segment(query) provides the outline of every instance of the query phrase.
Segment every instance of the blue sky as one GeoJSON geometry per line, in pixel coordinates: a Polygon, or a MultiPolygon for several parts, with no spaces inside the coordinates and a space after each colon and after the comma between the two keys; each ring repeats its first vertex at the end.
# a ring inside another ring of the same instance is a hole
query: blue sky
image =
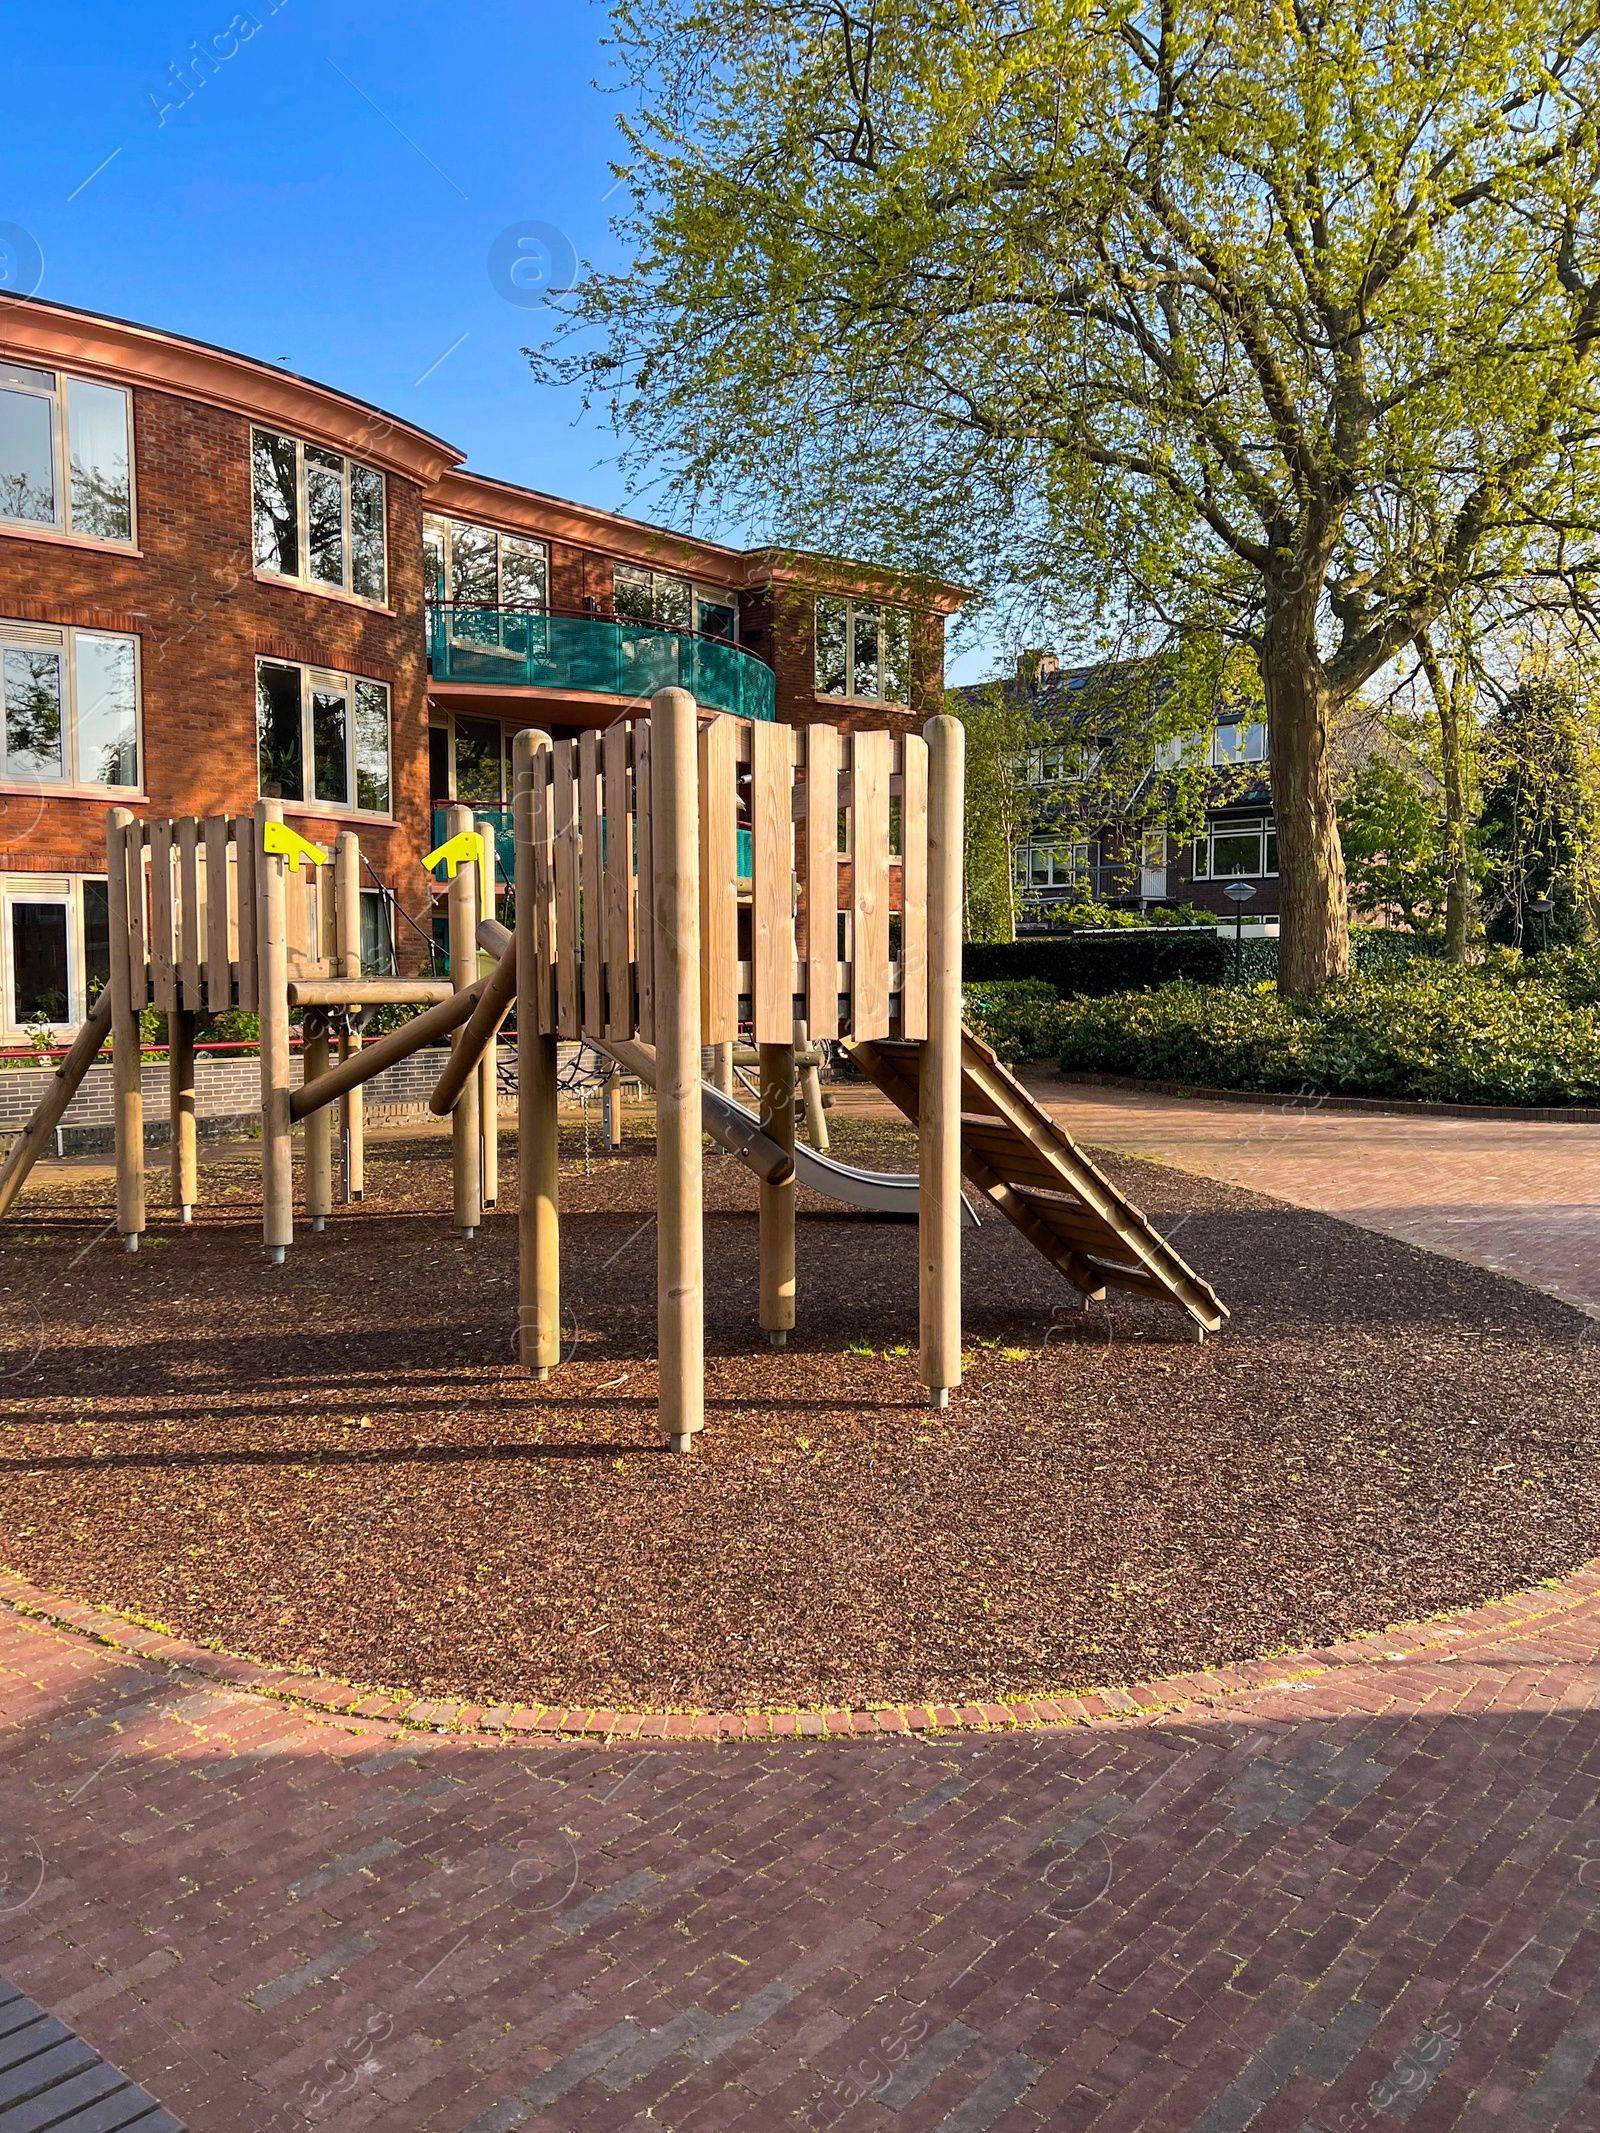
{"type": "MultiPolygon", "coordinates": [[[[231,0],[143,0],[136,6],[57,0],[52,7],[7,11],[7,125],[0,139],[0,280],[21,281],[45,297],[165,327],[286,365],[390,409],[455,443],[475,469],[611,508],[628,508],[606,433],[569,398],[533,383],[520,349],[539,338],[549,314],[507,300],[507,287],[536,288],[552,252],[610,264],[618,255],[608,232],[617,105],[608,63],[605,10],[574,0],[500,6],[492,0],[392,0],[358,11],[315,0],[253,0],[242,23],[231,0]],[[490,279],[495,241],[519,266],[490,279]],[[185,101],[172,77],[187,66],[193,84],[185,101]],[[214,65],[195,69],[196,45],[214,65]]],[[[989,662],[969,654],[952,678],[974,678],[989,662]]]]}

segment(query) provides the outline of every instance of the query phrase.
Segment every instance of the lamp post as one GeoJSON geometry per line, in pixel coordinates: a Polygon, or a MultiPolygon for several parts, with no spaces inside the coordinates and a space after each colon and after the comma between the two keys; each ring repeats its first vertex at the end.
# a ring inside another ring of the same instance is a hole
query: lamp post
{"type": "Polygon", "coordinates": [[[1539,899],[1531,899],[1527,907],[1530,912],[1539,916],[1541,923],[1541,952],[1548,952],[1548,919],[1554,908],[1554,898],[1547,896],[1539,899]]]}
{"type": "Polygon", "coordinates": [[[1235,906],[1235,983],[1242,986],[1243,967],[1242,962],[1242,918],[1244,905],[1255,897],[1256,891],[1252,885],[1242,881],[1235,881],[1227,884],[1223,893],[1235,906]]]}

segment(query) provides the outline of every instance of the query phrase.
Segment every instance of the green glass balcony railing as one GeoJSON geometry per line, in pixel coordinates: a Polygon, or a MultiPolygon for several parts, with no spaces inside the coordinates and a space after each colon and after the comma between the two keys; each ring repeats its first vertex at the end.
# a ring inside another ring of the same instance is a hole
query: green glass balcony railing
{"type": "Polygon", "coordinates": [[[429,659],[434,680],[509,686],[533,686],[634,697],[645,703],[661,687],[682,687],[692,692],[701,706],[751,719],[772,720],[775,716],[775,686],[772,668],[736,644],[623,618],[482,607],[447,602],[428,609],[429,659]]]}

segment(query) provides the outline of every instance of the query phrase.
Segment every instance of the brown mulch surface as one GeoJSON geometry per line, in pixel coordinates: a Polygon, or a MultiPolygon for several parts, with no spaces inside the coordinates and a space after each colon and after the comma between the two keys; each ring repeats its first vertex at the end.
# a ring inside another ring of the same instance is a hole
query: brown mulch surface
{"type": "MultiPolygon", "coordinates": [[[[1600,1553],[1600,1359],[1588,1319],[1521,1285],[1271,1200],[1148,1163],[1103,1159],[1234,1309],[1224,1337],[1198,1345],[1176,1312],[1127,1298],[1086,1307],[1000,1218],[965,1237],[968,1381],[947,1415],[930,1415],[917,1384],[915,1228],[801,1198],[799,1335],[776,1355],[757,1332],[754,1185],[732,1160],[707,1157],[708,1428],[688,1459],[665,1454],[655,1433],[653,1148],[642,1139],[583,1174],[580,1136],[566,1135],[564,1301],[570,1361],[541,1387],[514,1367],[515,1218],[500,1211],[470,1245],[450,1233],[447,1140],[384,1141],[369,1150],[369,1197],[271,1271],[261,1260],[257,1171],[245,1150],[205,1165],[209,1206],[189,1232],[157,1214],[137,1256],[117,1249],[105,1173],[38,1175],[0,1238],[0,1562],[35,1583],[273,1663],[468,1700],[633,1708],[849,1706],[1022,1697],[1222,1664],[1480,1601],[1600,1553]]],[[[910,1131],[886,1120],[839,1116],[836,1153],[881,1169],[913,1165],[910,1131]]]]}

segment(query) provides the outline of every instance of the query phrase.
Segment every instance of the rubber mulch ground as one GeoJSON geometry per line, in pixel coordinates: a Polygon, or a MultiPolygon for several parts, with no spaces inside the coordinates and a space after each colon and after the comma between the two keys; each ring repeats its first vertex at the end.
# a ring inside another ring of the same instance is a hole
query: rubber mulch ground
{"type": "MultiPolygon", "coordinates": [[[[514,1367],[515,1223],[501,1211],[470,1245],[451,1234],[446,1141],[374,1145],[366,1204],[296,1244],[283,1270],[263,1266],[253,1158],[206,1164],[209,1207],[187,1233],[158,1213],[136,1257],[107,1235],[108,1181],[56,1173],[0,1235],[0,1560],[35,1583],[273,1663],[467,1700],[663,1709],[837,1706],[1006,1698],[1203,1668],[1477,1602],[1600,1553],[1600,1363],[1586,1318],[1521,1285],[1244,1192],[1143,1163],[1106,1161],[1234,1310],[1224,1337],[1198,1345],[1176,1313],[1127,1298],[1085,1308],[1012,1229],[993,1215],[965,1241],[969,1376],[947,1416],[929,1415],[917,1385],[915,1229],[801,1200],[801,1330],[788,1353],[772,1354],[757,1334],[754,1185],[731,1159],[707,1158],[708,1427],[692,1457],[672,1458],[655,1438],[653,1156],[647,1139],[563,1182],[568,1363],[541,1387],[514,1367]]],[[[880,1167],[911,1167],[911,1135],[892,1123],[842,1118],[838,1153],[880,1167]]]]}

